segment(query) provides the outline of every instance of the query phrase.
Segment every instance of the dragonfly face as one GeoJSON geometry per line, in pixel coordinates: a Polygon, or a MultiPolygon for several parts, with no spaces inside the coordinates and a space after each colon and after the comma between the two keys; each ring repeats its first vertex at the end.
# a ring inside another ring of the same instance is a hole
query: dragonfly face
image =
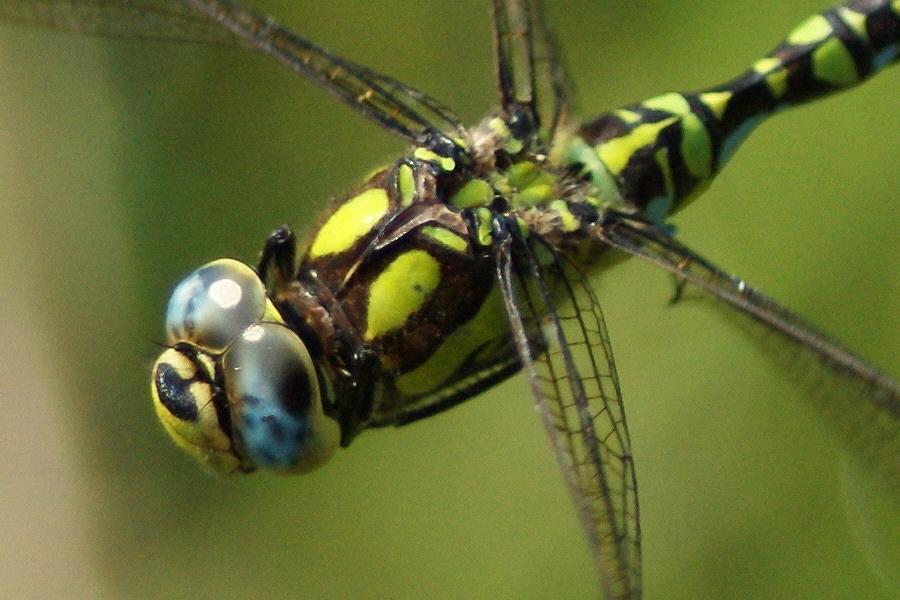
{"type": "Polygon", "coordinates": [[[324,403],[329,403],[308,350],[296,334],[287,328],[266,294],[263,284],[251,268],[237,261],[225,259],[207,264],[186,277],[173,291],[166,317],[167,340],[171,347],[164,351],[153,366],[151,390],[158,417],[175,442],[204,465],[220,473],[249,472],[258,467],[293,473],[307,472],[326,462],[334,454],[340,439],[338,423],[324,413],[324,403]]]}

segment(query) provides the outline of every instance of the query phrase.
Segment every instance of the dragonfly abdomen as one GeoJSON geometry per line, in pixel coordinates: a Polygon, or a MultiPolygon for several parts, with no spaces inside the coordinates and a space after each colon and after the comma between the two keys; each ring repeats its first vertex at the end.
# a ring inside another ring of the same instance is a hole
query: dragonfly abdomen
{"type": "Polygon", "coordinates": [[[853,0],[810,17],[791,31],[784,42],[740,76],[725,84],[692,93],[668,93],[606,113],[583,127],[571,146],[568,159],[585,165],[603,197],[616,195],[652,222],[660,223],[705,190],[744,139],[767,117],[787,107],[807,102],[858,84],[900,57],[900,6],[889,0],[853,0]]]}

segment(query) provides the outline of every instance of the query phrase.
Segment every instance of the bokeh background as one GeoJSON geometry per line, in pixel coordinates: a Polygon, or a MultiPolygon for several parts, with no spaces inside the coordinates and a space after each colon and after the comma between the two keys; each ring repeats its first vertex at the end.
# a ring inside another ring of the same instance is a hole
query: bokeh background
{"type": "MultiPolygon", "coordinates": [[[[208,477],[168,442],[153,416],[145,379],[162,335],[162,314],[170,287],[192,267],[226,254],[252,261],[269,230],[285,222],[304,232],[326,201],[405,146],[266,58],[231,49],[130,40],[104,41],[2,24],[0,28],[0,567],[0,598],[589,598],[597,592],[588,552],[522,381],[516,379],[451,412],[405,429],[367,433],[317,474],[290,479],[265,474],[228,479],[208,477]]],[[[671,280],[646,265],[627,263],[596,279],[616,351],[640,479],[646,598],[891,598],[882,580],[899,566],[896,503],[847,496],[836,444],[806,408],[799,393],[739,334],[700,304],[667,308],[671,280]],[[853,515],[867,515],[890,544],[879,546],[853,515]]],[[[715,186],[676,220],[683,240],[817,322],[894,375],[900,374],[898,213],[900,73],[891,70],[856,91],[776,118],[747,142],[715,186]]],[[[824,7],[821,0],[715,2],[711,1],[549,2],[548,13],[570,64],[584,116],[665,91],[696,88],[727,80],[769,49],[801,18],[824,7]]],[[[331,49],[387,72],[442,99],[472,123],[494,104],[487,6],[481,1],[322,2],[285,0],[256,5],[331,49]]]]}

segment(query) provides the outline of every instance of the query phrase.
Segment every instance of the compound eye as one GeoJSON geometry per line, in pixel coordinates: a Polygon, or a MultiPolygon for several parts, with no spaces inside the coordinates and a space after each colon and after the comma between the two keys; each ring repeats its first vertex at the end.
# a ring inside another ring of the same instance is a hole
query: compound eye
{"type": "Polygon", "coordinates": [[[263,283],[250,267],[234,259],[221,259],[207,264],[191,273],[177,285],[171,296],[166,313],[166,332],[170,343],[189,342],[212,354],[220,353],[247,328],[263,319],[280,320],[274,308],[268,300],[263,283]]]}
{"type": "Polygon", "coordinates": [[[214,392],[212,375],[209,371],[212,367],[211,359],[203,360],[200,355],[191,357],[176,349],[168,349],[162,353],[153,366],[151,388],[156,413],[163,426],[175,443],[201,463],[214,471],[225,473],[252,470],[251,466],[245,463],[235,454],[231,440],[221,424],[212,399],[214,392]]]}
{"type": "Polygon", "coordinates": [[[301,473],[310,471],[325,463],[334,453],[340,443],[340,429],[337,421],[324,413],[322,396],[314,364],[306,348],[297,335],[284,326],[276,323],[263,323],[247,328],[222,357],[224,385],[230,405],[235,443],[250,462],[256,466],[284,472],[301,473]]]}

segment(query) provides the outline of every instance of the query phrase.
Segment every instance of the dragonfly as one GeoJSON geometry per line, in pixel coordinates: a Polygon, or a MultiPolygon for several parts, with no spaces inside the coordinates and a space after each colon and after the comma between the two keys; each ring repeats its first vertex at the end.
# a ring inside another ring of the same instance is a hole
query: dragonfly
{"type": "Polygon", "coordinates": [[[449,409],[517,373],[524,374],[594,554],[605,598],[638,598],[641,590],[641,543],[636,474],[618,378],[603,317],[588,275],[600,274],[625,256],[636,256],[673,274],[677,298],[701,295],[811,382],[811,395],[848,445],[868,458],[889,485],[897,486],[900,392],[889,377],[801,319],[678,241],[666,221],[704,190],[753,128],[774,112],[853,86],[898,59],[897,3],[851,1],[803,21],[782,45],[731,82],[690,94],[665,94],[581,122],[572,112],[567,78],[538,3],[494,1],[492,7],[499,109],[472,128],[464,126],[451,108],[406,84],[331,53],[235,3],[219,1],[53,1],[0,3],[0,18],[101,35],[184,40],[240,46],[272,56],[412,146],[410,151],[339,199],[323,222],[301,246],[285,226],[271,234],[254,268],[230,259],[211,262],[186,277],[174,290],[165,321],[169,346],[153,366],[151,387],[158,416],[175,441],[207,467],[220,472],[304,472],[317,468],[366,429],[409,424],[449,409]]]}

